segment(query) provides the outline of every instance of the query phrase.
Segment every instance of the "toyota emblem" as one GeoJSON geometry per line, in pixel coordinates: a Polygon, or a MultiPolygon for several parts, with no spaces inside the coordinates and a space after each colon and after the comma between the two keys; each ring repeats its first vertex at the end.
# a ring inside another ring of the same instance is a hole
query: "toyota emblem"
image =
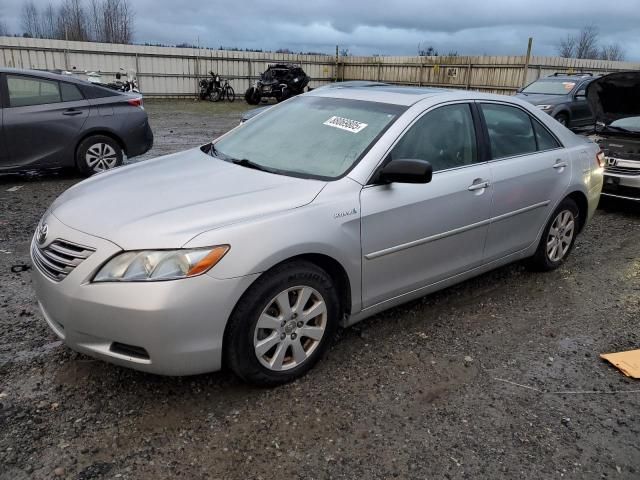
{"type": "Polygon", "coordinates": [[[37,234],[37,239],[38,243],[43,244],[46,240],[48,233],[48,226],[45,222],[39,226],[37,234]]]}

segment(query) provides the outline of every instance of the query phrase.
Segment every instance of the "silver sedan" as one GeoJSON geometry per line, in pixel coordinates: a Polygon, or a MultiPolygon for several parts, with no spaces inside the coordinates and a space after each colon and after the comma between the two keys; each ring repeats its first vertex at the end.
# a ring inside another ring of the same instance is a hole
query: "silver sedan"
{"type": "Polygon", "coordinates": [[[184,375],[219,370],[224,364],[248,382],[265,385],[283,384],[305,373],[326,351],[338,326],[350,325],[376,313],[514,261],[523,260],[537,270],[554,270],[566,260],[576,239],[596,209],[603,182],[603,156],[595,144],[577,136],[534,107],[514,98],[469,92],[372,85],[322,89],[292,99],[265,111],[206,146],[102,173],[69,189],[50,206],[39,224],[31,245],[35,288],[45,320],[70,348],[117,364],[159,374],[184,375]]]}

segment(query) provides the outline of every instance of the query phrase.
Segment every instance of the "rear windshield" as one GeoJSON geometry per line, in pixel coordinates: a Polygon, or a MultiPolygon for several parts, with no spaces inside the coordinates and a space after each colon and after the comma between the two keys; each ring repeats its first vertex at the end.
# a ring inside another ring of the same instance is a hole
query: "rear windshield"
{"type": "Polygon", "coordinates": [[[574,88],[577,82],[568,80],[558,79],[546,79],[542,80],[539,80],[531,84],[523,89],[523,93],[530,94],[564,95],[570,93],[574,88]]]}
{"type": "Polygon", "coordinates": [[[401,106],[364,101],[307,96],[301,96],[269,109],[245,123],[215,143],[216,156],[233,162],[245,160],[276,173],[315,178],[334,179],[342,176],[354,166],[383,132],[391,125],[406,108],[401,106]]]}

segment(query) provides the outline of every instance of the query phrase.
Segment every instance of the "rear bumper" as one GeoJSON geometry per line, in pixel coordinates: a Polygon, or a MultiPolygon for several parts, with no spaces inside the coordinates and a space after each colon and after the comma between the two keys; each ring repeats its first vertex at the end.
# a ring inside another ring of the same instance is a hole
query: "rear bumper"
{"type": "Polygon", "coordinates": [[[129,133],[126,144],[126,153],[129,158],[144,154],[152,148],[154,140],[154,136],[147,118],[145,121],[129,133]]]}

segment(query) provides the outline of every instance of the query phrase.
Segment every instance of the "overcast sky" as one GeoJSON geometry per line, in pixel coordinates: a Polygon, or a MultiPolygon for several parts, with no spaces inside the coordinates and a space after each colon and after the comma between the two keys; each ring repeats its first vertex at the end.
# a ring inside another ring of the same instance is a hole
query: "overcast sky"
{"type": "MultiPolygon", "coordinates": [[[[173,44],[186,42],[210,47],[229,46],[269,49],[288,48],[295,51],[313,51],[333,53],[336,43],[356,55],[386,54],[395,55],[415,55],[420,43],[434,46],[441,54],[456,50],[459,54],[524,55],[528,36],[534,37],[534,55],[556,55],[556,45],[559,39],[587,24],[592,23],[599,26],[602,43],[617,42],[622,45],[628,60],[640,61],[640,0],[436,0],[226,0],[192,0],[185,2],[170,0],[130,0],[136,12],[135,43],[145,42],[173,44]]],[[[23,0],[0,0],[0,21],[4,21],[11,32],[20,33],[20,14],[23,0]]],[[[44,7],[49,1],[36,0],[36,4],[44,7]]],[[[54,5],[61,0],[51,0],[54,5]]]]}

